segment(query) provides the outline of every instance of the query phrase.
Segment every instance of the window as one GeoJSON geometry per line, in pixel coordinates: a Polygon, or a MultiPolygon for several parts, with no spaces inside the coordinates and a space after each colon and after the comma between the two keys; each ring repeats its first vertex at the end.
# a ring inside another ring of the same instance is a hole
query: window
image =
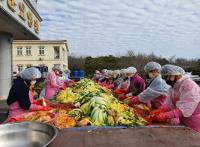
{"type": "Polygon", "coordinates": [[[23,69],[23,65],[18,65],[18,72],[21,72],[23,69]]]}
{"type": "Polygon", "coordinates": [[[44,47],[39,47],[39,55],[44,55],[44,47]]]}
{"type": "Polygon", "coordinates": [[[17,50],[17,54],[18,56],[22,56],[23,55],[22,48],[23,47],[18,47],[17,50]]]}
{"type": "Polygon", "coordinates": [[[30,64],[27,64],[26,67],[29,68],[33,65],[30,64]]]}
{"type": "Polygon", "coordinates": [[[29,56],[31,55],[31,47],[26,47],[26,55],[29,56]]]}
{"type": "Polygon", "coordinates": [[[65,52],[64,48],[62,48],[63,54],[63,59],[65,62],[65,52]]]}
{"type": "Polygon", "coordinates": [[[54,59],[60,59],[60,48],[58,47],[54,47],[54,59]]]}

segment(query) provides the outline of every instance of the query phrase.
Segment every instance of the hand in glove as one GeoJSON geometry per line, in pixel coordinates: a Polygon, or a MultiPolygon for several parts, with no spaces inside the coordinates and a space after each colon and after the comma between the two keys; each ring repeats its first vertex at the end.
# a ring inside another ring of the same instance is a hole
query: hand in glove
{"type": "Polygon", "coordinates": [[[44,106],[40,109],[43,111],[48,111],[52,110],[52,108],[48,106],[44,106]]]}
{"type": "Polygon", "coordinates": [[[167,122],[168,118],[169,119],[167,115],[165,114],[167,113],[160,113],[160,114],[156,116],[156,118],[157,122],[158,122],[162,123],[167,122]]]}
{"type": "Polygon", "coordinates": [[[59,90],[65,90],[65,88],[63,87],[59,87],[59,90]]]}
{"type": "Polygon", "coordinates": [[[182,117],[182,112],[177,108],[175,109],[174,109],[170,111],[163,113],[158,114],[156,117],[157,117],[157,121],[160,122],[165,122],[169,119],[178,118],[182,117]]]}
{"type": "Polygon", "coordinates": [[[180,123],[180,119],[178,118],[173,118],[170,120],[170,124],[173,125],[179,125],[180,123]]]}
{"type": "Polygon", "coordinates": [[[133,106],[139,102],[139,100],[138,96],[133,96],[128,103],[128,105],[133,107],[133,106]]]}
{"type": "Polygon", "coordinates": [[[166,112],[166,111],[170,110],[169,106],[165,105],[162,106],[158,109],[154,110],[150,112],[150,115],[158,115],[158,114],[166,112]]]}
{"type": "Polygon", "coordinates": [[[41,105],[41,104],[40,100],[34,100],[32,103],[32,104],[41,105]]]}
{"type": "Polygon", "coordinates": [[[127,98],[124,94],[119,94],[118,97],[119,100],[122,101],[127,98]]]}

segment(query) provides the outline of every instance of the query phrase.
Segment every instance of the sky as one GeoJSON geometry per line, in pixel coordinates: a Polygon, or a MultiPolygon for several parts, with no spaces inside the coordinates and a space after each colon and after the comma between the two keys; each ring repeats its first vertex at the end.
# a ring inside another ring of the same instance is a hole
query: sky
{"type": "Polygon", "coordinates": [[[168,58],[175,55],[177,57],[183,57],[188,59],[195,58],[200,58],[200,0],[47,0],[39,0],[37,8],[43,20],[41,24],[41,31],[40,35],[41,39],[48,39],[53,40],[57,39],[62,40],[67,40],[70,52],[71,55],[82,56],[121,55],[125,55],[128,50],[132,50],[136,53],[143,53],[148,54],[153,53],[156,55],[168,58]]]}

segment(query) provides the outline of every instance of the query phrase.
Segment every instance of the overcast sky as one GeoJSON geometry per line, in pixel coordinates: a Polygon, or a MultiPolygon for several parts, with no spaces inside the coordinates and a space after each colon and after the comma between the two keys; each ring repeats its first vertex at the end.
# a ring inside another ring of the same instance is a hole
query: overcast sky
{"type": "Polygon", "coordinates": [[[47,0],[39,0],[38,9],[43,19],[41,26],[41,39],[58,39],[67,40],[71,54],[80,55],[89,55],[93,56],[106,55],[123,55],[129,50],[133,50],[137,53],[154,53],[163,57],[170,57],[176,54],[176,57],[195,58],[200,58],[200,0],[47,0]]]}

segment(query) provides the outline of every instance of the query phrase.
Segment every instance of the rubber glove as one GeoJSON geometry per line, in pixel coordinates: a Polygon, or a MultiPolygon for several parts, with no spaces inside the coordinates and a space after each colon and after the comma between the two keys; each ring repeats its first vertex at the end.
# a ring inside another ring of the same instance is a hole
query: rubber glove
{"type": "Polygon", "coordinates": [[[124,94],[119,94],[118,97],[119,100],[122,101],[127,98],[124,94]]]}
{"type": "Polygon", "coordinates": [[[41,105],[41,104],[40,100],[34,100],[32,103],[32,104],[41,105]]]}
{"type": "Polygon", "coordinates": [[[139,99],[138,96],[133,96],[128,103],[128,105],[133,107],[135,104],[139,103],[139,99]]]}
{"type": "Polygon", "coordinates": [[[59,90],[65,90],[65,88],[63,87],[59,87],[59,90]]]}
{"type": "Polygon", "coordinates": [[[44,111],[48,111],[52,110],[52,108],[48,106],[43,106],[40,110],[44,111]]]}
{"type": "Polygon", "coordinates": [[[150,115],[158,115],[159,114],[167,111],[171,109],[170,108],[168,105],[164,105],[162,106],[158,109],[154,110],[150,112],[150,115]]]}
{"type": "Polygon", "coordinates": [[[182,117],[182,112],[177,108],[175,109],[174,109],[168,112],[158,114],[156,117],[157,117],[157,121],[160,122],[167,122],[168,119],[178,118],[182,117]]]}
{"type": "Polygon", "coordinates": [[[170,120],[170,124],[173,125],[179,125],[180,123],[180,119],[178,118],[173,118],[170,120]]]}

